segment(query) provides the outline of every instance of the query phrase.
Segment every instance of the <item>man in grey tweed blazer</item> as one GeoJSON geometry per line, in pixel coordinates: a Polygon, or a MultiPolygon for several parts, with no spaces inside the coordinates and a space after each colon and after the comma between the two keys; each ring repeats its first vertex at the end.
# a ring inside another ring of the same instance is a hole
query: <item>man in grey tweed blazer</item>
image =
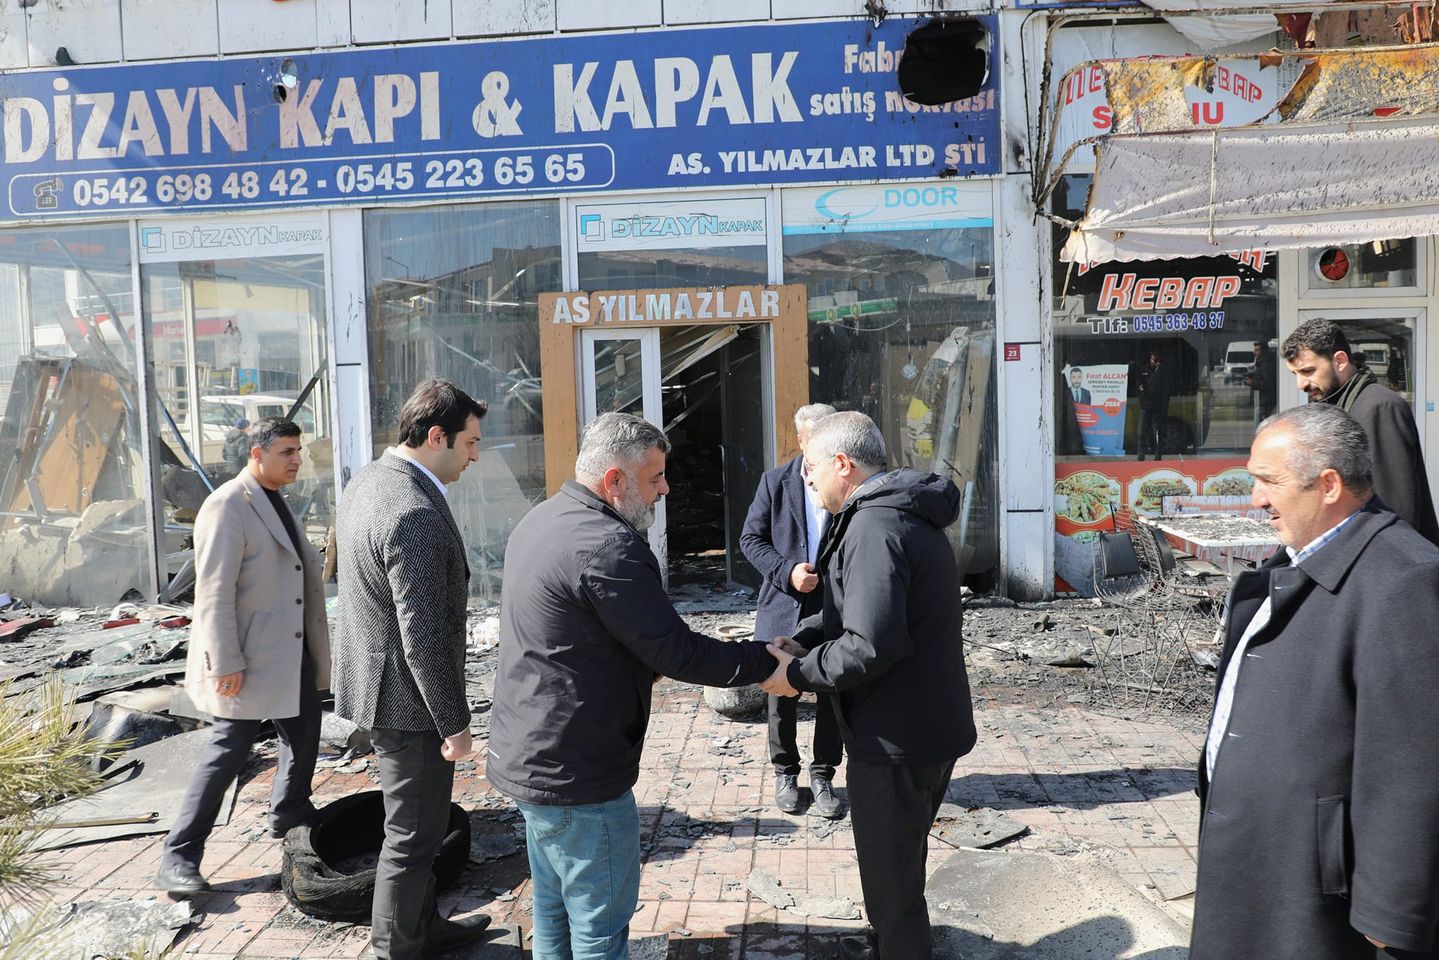
{"type": "Polygon", "coordinates": [[[458,922],[437,915],[432,867],[447,828],[454,764],[472,753],[464,672],[468,570],[463,541],[445,498],[446,489],[478,455],[480,421],[488,407],[445,380],[429,379],[418,385],[401,412],[398,445],[361,470],[350,483],[340,504],[338,527],[339,613],[334,647],[336,712],[370,731],[377,756],[385,809],[385,837],[378,863],[372,919],[372,947],[376,960],[410,960],[453,949],[480,938],[490,918],[479,914],[458,922]]]}

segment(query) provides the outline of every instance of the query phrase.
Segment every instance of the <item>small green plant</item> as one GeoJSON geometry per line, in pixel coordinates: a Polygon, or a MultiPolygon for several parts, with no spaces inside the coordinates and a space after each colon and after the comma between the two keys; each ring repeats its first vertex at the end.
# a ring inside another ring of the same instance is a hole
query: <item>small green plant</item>
{"type": "Polygon", "coordinates": [[[115,757],[124,746],[89,741],[75,722],[74,700],[68,696],[57,675],[29,696],[15,693],[11,682],[0,683],[0,928],[4,933],[0,960],[33,960],[49,925],[49,901],[43,890],[58,879],[53,868],[43,863],[33,846],[37,838],[56,818],[44,808],[62,799],[90,794],[101,780],[94,770],[96,760],[115,757]]]}

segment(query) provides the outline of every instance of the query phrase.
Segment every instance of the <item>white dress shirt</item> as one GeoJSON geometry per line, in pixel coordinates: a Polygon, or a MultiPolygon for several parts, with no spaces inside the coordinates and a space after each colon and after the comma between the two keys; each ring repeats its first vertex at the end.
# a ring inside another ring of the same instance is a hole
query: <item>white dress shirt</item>
{"type": "MultiPolygon", "coordinates": [[[[1268,624],[1271,616],[1271,599],[1267,596],[1245,629],[1229,661],[1217,695],[1215,709],[1205,746],[1205,757],[1208,776],[1212,778],[1220,748],[1225,737],[1233,706],[1237,677],[1251,639],[1268,624]]],[[[1298,566],[1335,538],[1339,533],[1360,511],[1356,511],[1338,524],[1316,538],[1299,551],[1286,547],[1293,566],[1298,566]]],[[[1226,624],[1230,612],[1226,608],[1224,619],[1226,624]]]]}
{"type": "Polygon", "coordinates": [[[435,484],[442,496],[447,497],[447,487],[436,475],[401,447],[392,447],[388,452],[405,459],[416,467],[435,484]]]}

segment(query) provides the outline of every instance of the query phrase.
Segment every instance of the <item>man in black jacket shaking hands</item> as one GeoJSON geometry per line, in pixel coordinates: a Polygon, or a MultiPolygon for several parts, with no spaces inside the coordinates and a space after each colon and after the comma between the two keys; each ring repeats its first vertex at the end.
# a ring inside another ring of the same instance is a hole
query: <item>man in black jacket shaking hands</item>
{"type": "Polygon", "coordinates": [[[824,587],[823,612],[802,621],[787,650],[808,653],[787,665],[785,679],[790,690],[833,693],[846,753],[848,794],[866,912],[875,935],[842,941],[842,957],[890,960],[931,960],[933,952],[925,895],[928,832],[944,796],[957,758],[967,754],[977,740],[961,641],[960,575],[944,529],[960,514],[961,494],[951,481],[909,469],[886,471],[884,441],[873,421],[859,412],[844,412],[820,420],[811,431],[805,454],[807,481],[833,516],[818,564],[824,587]]]}
{"type": "Polygon", "coordinates": [[[671,446],[662,431],[632,414],[606,413],[585,427],[573,480],[523,518],[509,539],[501,599],[499,656],[487,766],[490,783],[515,800],[525,820],[534,897],[533,952],[536,960],[613,960],[627,956],[628,927],[638,899],[640,864],[639,821],[633,791],[651,706],[651,686],[657,675],[713,686],[737,686],[765,680],[777,671],[777,661],[760,642],[726,643],[691,631],[673,608],[663,588],[659,566],[643,534],[654,519],[654,505],[667,491],[664,462],[671,446]]]}

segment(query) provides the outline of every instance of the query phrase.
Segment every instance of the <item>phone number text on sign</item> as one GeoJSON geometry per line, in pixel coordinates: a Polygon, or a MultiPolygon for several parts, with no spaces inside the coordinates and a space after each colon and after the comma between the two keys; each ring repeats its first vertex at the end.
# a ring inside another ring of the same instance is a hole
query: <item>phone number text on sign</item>
{"type": "Polygon", "coordinates": [[[455,153],[399,156],[394,159],[321,159],[290,162],[120,170],[82,174],[16,175],[9,182],[9,208],[14,215],[34,217],[94,212],[265,206],[370,198],[417,199],[485,194],[507,191],[544,193],[608,187],[615,175],[614,151],[601,143],[548,148],[474,150],[455,153]]]}

